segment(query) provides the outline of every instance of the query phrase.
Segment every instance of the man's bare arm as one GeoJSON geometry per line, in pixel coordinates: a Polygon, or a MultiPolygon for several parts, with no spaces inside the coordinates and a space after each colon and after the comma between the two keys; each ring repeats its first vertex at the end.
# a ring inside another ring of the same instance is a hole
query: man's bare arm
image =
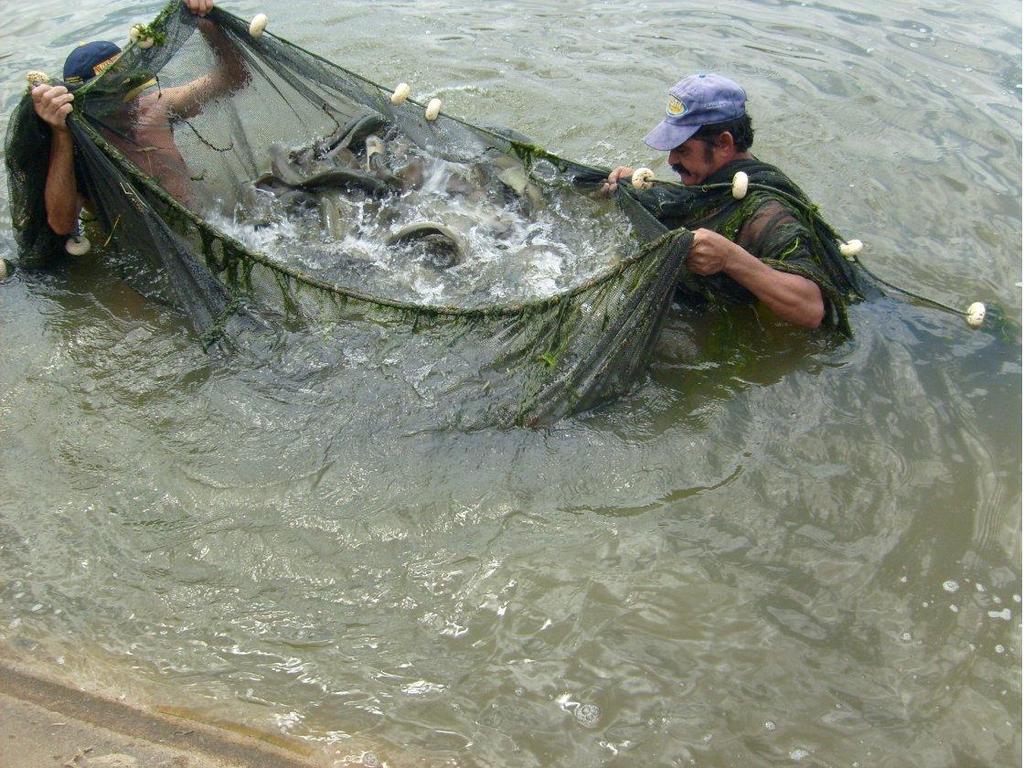
{"type": "Polygon", "coordinates": [[[199,29],[217,56],[218,63],[212,72],[184,85],[165,89],[160,93],[160,98],[170,117],[188,118],[196,116],[209,101],[230,93],[245,85],[249,79],[249,74],[238,49],[227,37],[219,26],[208,20],[204,19],[199,22],[199,29]]]}
{"type": "Polygon", "coordinates": [[[738,245],[712,230],[699,229],[694,232],[694,241],[686,261],[687,267],[694,273],[705,276],[723,272],[750,291],[779,318],[802,327],[817,328],[823,320],[825,309],[821,290],[817,284],[802,276],[773,269],[738,245]]]}
{"type": "Polygon", "coordinates": [[[31,93],[36,114],[51,128],[51,141],[49,162],[44,192],[44,199],[49,227],[58,235],[68,235],[76,229],[81,203],[74,170],[73,139],[65,122],[72,109],[73,96],[65,87],[42,84],[36,86],[31,93]]]}

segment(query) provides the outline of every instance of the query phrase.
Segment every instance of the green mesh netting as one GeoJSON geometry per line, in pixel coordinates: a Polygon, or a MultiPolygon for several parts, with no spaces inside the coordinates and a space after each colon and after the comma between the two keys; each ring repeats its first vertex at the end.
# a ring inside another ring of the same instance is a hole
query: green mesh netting
{"type": "MultiPolygon", "coordinates": [[[[610,201],[593,194],[608,172],[551,155],[516,132],[473,126],[444,114],[429,122],[419,102],[391,103],[390,91],[268,33],[253,39],[246,22],[219,9],[201,21],[174,0],[150,26],[156,43],[147,49],[132,44],[111,67],[76,93],[75,110],[68,122],[75,142],[77,179],[96,219],[90,236],[131,256],[137,287],[182,309],[209,345],[238,344],[298,324],[332,328],[330,340],[366,369],[404,378],[415,399],[446,423],[464,426],[548,423],[623,393],[644,369],[677,285],[690,283],[682,266],[693,236],[686,228],[670,229],[658,218],[699,213],[721,197],[727,184],[696,191],[665,184],[646,194],[625,188],[610,201]]],[[[46,225],[43,193],[50,135],[25,96],[11,121],[6,144],[12,214],[23,265],[43,265],[63,252],[63,242],[46,225]]],[[[828,297],[839,326],[846,328],[844,302],[856,292],[844,269],[828,297]]],[[[726,216],[735,208],[719,204],[714,209],[726,216]]]]}

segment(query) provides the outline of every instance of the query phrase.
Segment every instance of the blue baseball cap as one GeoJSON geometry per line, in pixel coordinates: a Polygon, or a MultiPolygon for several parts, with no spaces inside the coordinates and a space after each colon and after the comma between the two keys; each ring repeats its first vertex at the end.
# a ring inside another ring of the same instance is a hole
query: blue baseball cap
{"type": "Polygon", "coordinates": [[[744,115],[746,95],[743,89],[734,81],[716,74],[697,74],[686,77],[669,89],[666,116],[643,140],[651,148],[663,151],[672,150],[693,136],[702,126],[736,119],[744,115]]]}
{"type": "Polygon", "coordinates": [[[63,71],[63,78],[69,87],[74,88],[82,85],[101,73],[105,69],[121,54],[121,48],[111,41],[93,41],[78,46],[66,58],[63,71]]]}

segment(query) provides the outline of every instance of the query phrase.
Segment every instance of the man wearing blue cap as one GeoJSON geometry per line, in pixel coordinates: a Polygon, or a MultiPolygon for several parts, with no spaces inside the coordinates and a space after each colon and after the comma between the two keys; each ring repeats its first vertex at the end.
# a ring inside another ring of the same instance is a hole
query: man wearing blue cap
{"type": "MultiPolygon", "coordinates": [[[[646,145],[668,153],[668,163],[689,190],[686,207],[656,204],[651,210],[670,228],[685,226],[693,230],[694,240],[685,263],[690,273],[697,275],[706,293],[736,301],[760,301],[777,317],[802,327],[817,328],[826,316],[838,313],[845,325],[844,301],[829,280],[829,270],[822,265],[821,246],[783,196],[752,195],[741,210],[731,198],[723,202],[721,193],[705,195],[709,202],[701,203],[702,185],[716,184],[719,189],[727,184],[738,170],[752,173],[767,168],[790,185],[781,172],[756,160],[749,150],[753,140],[753,129],[745,108],[746,94],[734,81],[711,73],[686,77],[669,90],[664,119],[645,138],[646,145]]],[[[613,192],[621,180],[632,176],[635,169],[621,165],[611,172],[603,190],[613,192]]]]}
{"type": "MultiPolygon", "coordinates": [[[[186,85],[161,90],[159,97],[140,96],[140,91],[155,83],[148,83],[124,97],[132,105],[130,133],[109,132],[108,138],[143,170],[160,182],[170,194],[183,201],[187,200],[189,171],[174,142],[172,124],[175,119],[190,117],[199,111],[205,102],[244,80],[244,68],[236,52],[211,22],[204,21],[200,28],[220,56],[221,62],[217,71],[186,85]]],[[[109,41],[95,41],[78,46],[66,58],[63,73],[64,85],[38,84],[31,91],[35,112],[51,129],[50,155],[44,195],[49,226],[58,235],[69,235],[77,229],[79,214],[84,203],[75,175],[73,141],[65,120],[73,108],[74,90],[99,75],[121,55],[120,47],[109,41]]],[[[205,16],[213,7],[213,0],[182,0],[187,8],[196,15],[205,16]]]]}

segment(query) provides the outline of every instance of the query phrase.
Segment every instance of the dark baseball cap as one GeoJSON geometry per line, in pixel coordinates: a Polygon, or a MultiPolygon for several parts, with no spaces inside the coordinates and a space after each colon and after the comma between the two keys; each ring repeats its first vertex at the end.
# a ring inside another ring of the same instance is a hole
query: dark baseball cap
{"type": "Polygon", "coordinates": [[[657,150],[670,151],[690,138],[703,126],[732,120],[744,116],[746,95],[743,89],[734,81],[716,74],[697,74],[686,77],[669,89],[666,116],[644,139],[647,145],[657,150]]]}
{"type": "Polygon", "coordinates": [[[63,80],[72,88],[82,85],[101,73],[121,54],[121,48],[111,41],[93,41],[78,46],[66,58],[63,71],[63,80]]]}

